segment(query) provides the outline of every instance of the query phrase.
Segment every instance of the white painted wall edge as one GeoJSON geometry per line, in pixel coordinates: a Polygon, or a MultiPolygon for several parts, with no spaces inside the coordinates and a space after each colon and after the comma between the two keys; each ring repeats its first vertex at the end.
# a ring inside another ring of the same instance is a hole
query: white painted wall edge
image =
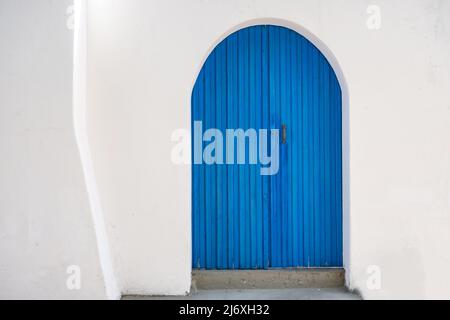
{"type": "Polygon", "coordinates": [[[120,299],[121,295],[114,272],[111,253],[107,236],[105,224],[93,167],[87,133],[86,114],[87,103],[86,98],[87,74],[86,70],[87,66],[87,5],[86,0],[74,0],[75,25],[74,32],[73,81],[73,114],[75,135],[85,180],[95,232],[99,256],[107,298],[113,300],[120,299]]]}

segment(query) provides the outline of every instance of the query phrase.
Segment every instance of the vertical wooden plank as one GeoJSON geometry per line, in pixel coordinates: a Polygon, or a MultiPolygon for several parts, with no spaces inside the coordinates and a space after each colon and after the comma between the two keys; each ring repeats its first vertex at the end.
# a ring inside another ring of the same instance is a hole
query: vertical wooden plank
{"type": "MultiPolygon", "coordinates": [[[[235,256],[234,263],[234,268],[238,269],[240,266],[240,259],[241,251],[240,242],[241,242],[240,227],[240,169],[235,160],[233,167],[234,181],[233,191],[234,195],[234,225],[233,227],[235,236],[234,243],[235,256]]],[[[233,43],[234,47],[233,54],[233,62],[235,66],[235,72],[233,81],[233,86],[235,94],[233,98],[234,103],[233,114],[233,126],[230,127],[230,129],[239,128],[239,120],[240,116],[239,107],[239,96],[240,92],[239,87],[239,63],[238,59],[239,55],[239,36],[235,33],[233,43]]],[[[237,147],[238,146],[234,145],[234,153],[236,157],[237,151],[237,147]]]]}
{"type": "MultiPolygon", "coordinates": [[[[222,177],[221,173],[222,169],[222,166],[216,164],[214,165],[215,171],[215,176],[216,182],[215,186],[216,192],[215,198],[216,196],[216,230],[215,228],[216,236],[216,261],[215,268],[222,268],[222,258],[221,253],[223,249],[222,244],[222,222],[223,216],[221,200],[222,190],[222,177]]],[[[213,75],[215,81],[215,85],[213,89],[215,92],[215,126],[212,128],[221,129],[221,116],[222,104],[221,93],[222,85],[220,76],[222,55],[221,44],[219,44],[214,50],[216,59],[214,60],[215,66],[215,71],[213,75]]],[[[218,152],[217,148],[215,152],[218,152]]]]}
{"type": "MultiPolygon", "coordinates": [[[[228,248],[227,241],[227,182],[226,175],[227,167],[222,164],[216,165],[217,183],[217,193],[216,197],[217,209],[217,269],[225,269],[227,265],[227,252],[228,248]]],[[[215,49],[216,53],[216,128],[219,129],[224,135],[226,129],[227,105],[226,84],[226,42],[223,42],[215,49]]],[[[216,152],[221,152],[224,157],[223,150],[216,150],[216,152]]]]}
{"type": "Polygon", "coordinates": [[[331,233],[330,204],[331,201],[330,196],[330,150],[331,146],[330,137],[331,128],[330,119],[330,103],[329,80],[329,67],[328,63],[324,57],[322,57],[323,63],[323,78],[322,76],[323,85],[324,115],[323,113],[324,121],[324,174],[325,178],[324,183],[324,207],[325,211],[324,224],[324,245],[325,251],[324,266],[330,266],[331,258],[331,244],[330,237],[331,233]]]}
{"type": "MultiPolygon", "coordinates": [[[[217,185],[218,187],[217,176],[217,165],[209,165],[210,175],[211,180],[209,185],[211,192],[210,206],[209,210],[211,214],[211,237],[210,241],[211,245],[211,254],[210,258],[211,268],[217,268],[217,248],[218,236],[217,232],[218,226],[217,227],[218,220],[217,185]]],[[[216,92],[217,85],[216,76],[217,71],[216,68],[217,52],[213,53],[213,58],[211,62],[210,77],[210,81],[211,87],[208,89],[212,91],[211,92],[210,101],[212,106],[210,116],[210,122],[208,128],[217,128],[216,115],[218,111],[217,107],[216,92]]]]}
{"type": "MultiPolygon", "coordinates": [[[[217,192],[216,171],[216,165],[205,165],[205,181],[206,217],[206,267],[210,269],[217,267],[217,209],[216,196],[217,192]]],[[[205,66],[205,102],[207,106],[205,109],[205,120],[204,131],[216,127],[216,97],[215,87],[216,85],[215,77],[216,67],[216,52],[213,52],[208,59],[205,66]]]]}
{"type": "MultiPolygon", "coordinates": [[[[238,34],[238,124],[237,128],[245,128],[245,109],[244,88],[246,84],[245,82],[244,67],[245,62],[244,49],[244,45],[245,39],[244,30],[241,30],[238,34]]],[[[245,190],[246,184],[243,166],[239,165],[238,167],[239,173],[239,189],[238,193],[239,201],[239,246],[240,250],[239,263],[239,268],[245,268],[245,257],[247,253],[246,251],[245,236],[246,221],[245,216],[245,190]]]]}
{"type": "MultiPolygon", "coordinates": [[[[283,238],[282,199],[282,185],[283,163],[283,148],[280,141],[279,146],[280,144],[280,170],[276,177],[276,189],[277,195],[276,199],[277,235],[276,241],[277,245],[277,265],[282,268],[283,264],[282,260],[283,246],[283,238]]],[[[282,109],[281,100],[281,84],[282,72],[280,60],[281,56],[281,28],[276,26],[276,39],[275,74],[276,101],[275,106],[275,113],[276,125],[280,132],[280,140],[281,138],[281,107],[282,109]]]]}
{"type": "Polygon", "coordinates": [[[300,195],[298,191],[300,178],[298,172],[299,165],[298,152],[299,147],[298,120],[299,109],[298,98],[299,97],[298,90],[298,75],[298,59],[297,34],[291,31],[289,44],[290,50],[290,58],[292,71],[291,74],[291,119],[291,129],[290,150],[289,155],[291,181],[290,187],[291,199],[291,212],[290,214],[292,223],[291,248],[292,259],[291,266],[297,267],[300,265],[299,260],[299,242],[298,240],[300,211],[298,206],[299,202],[298,200],[300,195]]]}
{"type": "Polygon", "coordinates": [[[302,266],[306,267],[310,266],[310,218],[311,214],[310,201],[311,190],[310,185],[310,164],[309,160],[310,156],[310,124],[309,91],[309,81],[308,74],[309,76],[308,49],[306,41],[303,37],[300,41],[301,49],[301,68],[302,72],[301,77],[301,97],[303,121],[302,122],[302,152],[303,164],[301,168],[301,174],[303,178],[303,188],[304,192],[303,196],[304,208],[304,214],[303,219],[304,231],[303,235],[304,241],[303,259],[302,266]]]}
{"type": "MultiPolygon", "coordinates": [[[[249,196],[248,200],[249,214],[248,227],[249,233],[248,237],[249,239],[249,263],[248,261],[249,268],[256,268],[256,251],[257,253],[256,244],[256,223],[257,225],[256,216],[256,189],[255,166],[250,164],[247,167],[249,178],[248,182],[249,196]]],[[[255,98],[255,84],[256,80],[255,75],[255,27],[249,28],[248,39],[248,61],[249,71],[248,76],[249,96],[248,115],[249,113],[248,128],[255,128],[256,117],[255,113],[256,109],[255,98]]],[[[250,161],[250,153],[251,147],[249,139],[247,149],[246,149],[248,158],[247,161],[250,161]]]]}
{"type": "MultiPolygon", "coordinates": [[[[268,150],[270,150],[270,120],[269,97],[269,78],[268,74],[269,70],[269,34],[267,26],[263,26],[262,29],[261,45],[262,49],[262,61],[261,65],[262,69],[262,73],[261,77],[262,81],[261,87],[262,95],[262,102],[261,125],[263,129],[268,129],[268,134],[267,138],[268,150]]],[[[263,203],[262,202],[263,218],[263,255],[262,268],[269,268],[271,238],[270,229],[270,180],[271,180],[270,176],[263,176],[262,181],[263,203]]]]}
{"type": "Polygon", "coordinates": [[[313,81],[312,85],[313,89],[312,103],[314,117],[313,121],[314,133],[313,137],[314,137],[314,162],[313,166],[314,168],[314,249],[315,253],[314,266],[319,266],[321,257],[320,252],[320,214],[320,179],[319,181],[320,173],[320,125],[319,102],[319,83],[318,78],[319,74],[318,53],[316,49],[312,47],[312,59],[313,81]]]}
{"type": "MultiPolygon", "coordinates": [[[[257,263],[257,268],[259,269],[264,268],[264,251],[263,228],[264,217],[263,210],[263,177],[261,174],[261,165],[258,154],[258,164],[256,170],[257,202],[257,215],[258,219],[257,234],[256,240],[258,244],[257,263]]],[[[256,103],[259,107],[256,111],[257,116],[256,121],[256,128],[258,132],[258,152],[261,145],[260,142],[259,133],[262,128],[262,107],[263,102],[262,93],[263,89],[262,74],[263,45],[262,41],[263,33],[263,26],[259,26],[258,29],[256,42],[258,50],[257,49],[256,74],[257,81],[256,90],[256,97],[257,95],[256,103]]]]}
{"type": "MultiPolygon", "coordinates": [[[[212,249],[211,238],[212,240],[211,229],[212,225],[211,202],[211,167],[205,164],[205,232],[205,266],[208,270],[213,267],[211,260],[212,249]]],[[[203,130],[204,132],[209,128],[211,120],[211,114],[212,110],[211,103],[211,69],[210,65],[212,60],[214,56],[214,51],[208,58],[204,65],[205,71],[205,84],[204,88],[205,100],[205,112],[203,126],[203,130]]]]}
{"type": "Polygon", "coordinates": [[[297,220],[294,224],[294,214],[297,219],[297,214],[294,210],[293,203],[297,201],[297,194],[293,194],[293,181],[298,179],[298,177],[293,175],[293,154],[297,151],[293,144],[297,143],[297,138],[294,134],[294,128],[297,124],[296,119],[295,105],[296,105],[295,99],[296,95],[294,91],[296,72],[296,65],[293,59],[293,55],[295,59],[295,41],[296,33],[287,29],[288,34],[287,51],[288,71],[286,75],[288,82],[287,86],[288,106],[287,111],[288,115],[287,126],[287,160],[288,164],[287,171],[287,197],[288,209],[287,213],[288,229],[288,243],[287,241],[288,252],[287,267],[295,266],[294,259],[294,243],[297,249],[296,235],[297,229],[297,220]]]}
{"type": "Polygon", "coordinates": [[[286,214],[287,230],[287,256],[286,267],[293,267],[293,231],[292,188],[292,165],[293,139],[292,130],[294,121],[292,111],[292,79],[293,67],[291,58],[292,34],[294,33],[286,28],[287,37],[286,48],[286,68],[287,68],[285,76],[287,81],[286,86],[286,94],[287,106],[286,110],[287,116],[286,125],[287,123],[286,132],[287,137],[286,146],[286,159],[287,163],[286,170],[286,179],[285,183],[286,187],[286,196],[287,210],[286,214]]]}
{"type": "MultiPolygon", "coordinates": [[[[199,165],[199,177],[198,182],[201,186],[198,192],[199,197],[198,200],[199,216],[198,220],[199,224],[198,233],[199,241],[201,242],[199,246],[199,255],[198,268],[206,268],[206,205],[204,189],[205,181],[205,167],[204,163],[199,165]]],[[[197,119],[205,123],[205,89],[205,73],[203,69],[200,74],[198,94],[199,98],[198,103],[199,103],[198,108],[199,114],[197,119]]],[[[204,148],[202,146],[201,150],[204,148]]]]}
{"type": "Polygon", "coordinates": [[[222,152],[223,162],[220,166],[221,172],[222,187],[221,190],[221,200],[219,203],[222,207],[222,216],[221,223],[222,229],[221,236],[222,248],[221,255],[222,259],[220,269],[226,269],[228,264],[228,192],[228,181],[227,177],[228,169],[226,165],[226,155],[225,150],[226,146],[225,141],[226,137],[227,119],[227,56],[226,58],[227,50],[227,45],[225,40],[221,45],[222,47],[220,76],[221,80],[221,88],[220,92],[221,96],[221,122],[220,126],[223,137],[223,148],[222,152]]]}
{"type": "Polygon", "coordinates": [[[342,189],[342,129],[342,96],[340,86],[337,91],[337,95],[336,99],[338,108],[337,111],[338,117],[336,122],[338,126],[337,134],[339,138],[338,141],[338,154],[337,159],[338,175],[337,173],[338,179],[338,190],[337,194],[339,199],[337,209],[339,213],[338,216],[339,217],[338,222],[338,233],[339,237],[338,242],[338,265],[342,267],[343,261],[342,262],[343,257],[342,244],[343,241],[342,236],[343,232],[342,225],[342,196],[343,198],[342,189]]]}
{"type": "Polygon", "coordinates": [[[298,226],[296,239],[298,244],[297,268],[304,266],[304,222],[304,191],[303,186],[304,182],[303,165],[304,167],[303,156],[303,143],[304,139],[303,132],[303,111],[302,90],[303,82],[302,73],[304,72],[301,58],[302,52],[302,38],[298,35],[295,40],[296,53],[295,58],[297,62],[296,75],[297,80],[295,86],[296,89],[295,94],[296,108],[297,112],[296,123],[297,132],[296,139],[296,161],[295,163],[296,173],[292,175],[299,178],[294,180],[297,185],[297,195],[298,211],[297,224],[298,226]]]}
{"type": "MultiPolygon", "coordinates": [[[[255,251],[254,256],[255,261],[251,264],[253,268],[261,268],[264,266],[263,259],[263,250],[262,225],[263,221],[262,204],[262,177],[260,173],[260,165],[258,161],[258,164],[252,166],[254,183],[254,193],[255,203],[252,212],[254,219],[251,224],[254,226],[254,234],[252,238],[252,247],[255,251]]],[[[252,125],[258,134],[261,127],[262,94],[261,89],[262,82],[261,80],[262,72],[261,68],[262,58],[262,49],[261,45],[262,29],[261,25],[253,28],[254,46],[253,51],[250,57],[254,62],[253,68],[254,70],[254,90],[253,94],[254,100],[252,106],[252,112],[254,116],[252,125]]],[[[257,152],[259,149],[259,136],[258,139],[257,152]]],[[[258,160],[258,154],[256,154],[258,160]]]]}
{"type": "Polygon", "coordinates": [[[325,148],[324,139],[325,135],[324,120],[325,117],[324,112],[324,88],[323,73],[324,65],[323,60],[321,55],[317,50],[318,60],[318,86],[319,90],[318,95],[318,105],[319,127],[319,175],[318,179],[319,183],[319,224],[318,229],[319,235],[320,249],[320,253],[319,266],[323,266],[325,261],[324,260],[325,256],[324,239],[325,211],[325,197],[324,199],[325,191],[325,185],[324,166],[325,168],[324,153],[325,148]]]}
{"type": "Polygon", "coordinates": [[[330,81],[330,132],[331,130],[330,139],[330,191],[331,219],[331,232],[330,236],[331,240],[330,246],[331,254],[331,260],[330,262],[332,266],[337,266],[337,231],[336,233],[337,225],[337,212],[336,205],[337,207],[336,184],[336,173],[337,169],[336,160],[336,152],[338,135],[337,131],[336,118],[336,107],[335,101],[336,93],[332,69],[329,75],[330,81]]]}
{"type": "MultiPolygon", "coordinates": [[[[280,198],[280,237],[281,257],[280,262],[282,267],[287,264],[287,234],[288,236],[287,227],[287,214],[286,192],[287,192],[286,185],[287,166],[286,151],[286,144],[280,144],[280,174],[279,181],[280,189],[278,189],[280,193],[279,200],[280,198]]],[[[279,58],[277,62],[279,70],[279,92],[280,100],[279,107],[280,127],[286,124],[287,117],[286,110],[287,106],[286,87],[286,80],[285,73],[287,69],[286,66],[286,34],[283,29],[279,28],[279,39],[280,43],[279,48],[279,58]]]]}
{"type": "MultiPolygon", "coordinates": [[[[251,265],[251,239],[250,237],[251,233],[250,210],[250,189],[252,188],[250,178],[250,169],[248,157],[248,145],[246,148],[246,160],[243,166],[244,170],[244,204],[245,202],[244,211],[244,225],[245,243],[244,268],[249,269],[251,265]]],[[[242,85],[244,103],[242,106],[242,113],[244,117],[243,127],[246,131],[250,126],[250,80],[249,41],[250,40],[249,35],[250,29],[246,28],[242,32],[244,38],[243,43],[243,63],[242,67],[244,71],[243,87],[242,85]]]]}
{"type": "Polygon", "coordinates": [[[308,120],[308,140],[309,158],[307,170],[309,174],[309,199],[310,203],[309,212],[309,245],[310,243],[309,252],[308,267],[312,267],[315,266],[315,257],[316,253],[315,238],[315,202],[315,160],[315,138],[317,135],[315,131],[316,126],[314,122],[315,118],[314,101],[314,76],[313,53],[313,49],[307,41],[304,42],[307,49],[307,60],[306,62],[308,67],[307,80],[307,105],[309,117],[308,120]]]}
{"type": "Polygon", "coordinates": [[[291,43],[290,39],[291,31],[283,27],[282,31],[284,35],[283,44],[283,49],[284,63],[282,64],[283,72],[281,75],[284,80],[284,83],[282,87],[284,101],[282,102],[283,114],[283,121],[286,126],[286,140],[284,146],[284,169],[282,178],[284,190],[283,192],[284,218],[283,224],[284,252],[284,258],[283,267],[288,267],[292,266],[292,233],[293,229],[292,222],[292,203],[291,194],[292,190],[291,183],[291,177],[292,173],[291,168],[292,140],[292,116],[291,112],[292,106],[291,95],[292,97],[291,82],[292,67],[291,60],[291,51],[290,49],[291,43]]]}
{"type": "MultiPolygon", "coordinates": [[[[269,77],[269,97],[270,129],[278,129],[275,118],[277,113],[276,106],[277,91],[276,88],[276,67],[275,65],[276,47],[278,43],[276,35],[276,28],[271,26],[268,27],[269,49],[269,67],[268,71],[269,77]]],[[[270,254],[271,258],[270,263],[270,267],[278,267],[277,257],[278,259],[277,236],[278,221],[277,214],[277,199],[276,184],[277,176],[273,174],[270,178],[270,219],[271,223],[270,227],[271,235],[271,241],[270,254]]]]}
{"type": "MultiPolygon", "coordinates": [[[[234,128],[234,113],[236,92],[235,89],[236,74],[235,55],[235,41],[236,37],[234,33],[226,39],[227,47],[227,87],[227,128],[234,128]]],[[[228,182],[227,197],[228,204],[227,208],[228,224],[228,269],[233,269],[235,261],[235,253],[234,240],[235,236],[234,227],[234,216],[235,212],[234,199],[234,173],[235,169],[234,165],[227,164],[227,178],[228,182]]],[[[225,149],[229,152],[229,145],[225,149]]],[[[226,142],[226,137],[224,137],[224,138],[226,142]]],[[[226,160],[226,154],[225,156],[225,162],[226,160]]]]}

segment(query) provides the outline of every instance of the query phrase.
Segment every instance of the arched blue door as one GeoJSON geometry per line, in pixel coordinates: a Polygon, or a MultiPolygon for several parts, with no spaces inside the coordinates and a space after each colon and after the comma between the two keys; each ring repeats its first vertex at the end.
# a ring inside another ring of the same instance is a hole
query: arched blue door
{"type": "Polygon", "coordinates": [[[253,269],[303,267],[342,267],[342,195],[341,90],[335,74],[327,60],[312,43],[294,31],[279,26],[254,26],[235,32],[219,44],[209,56],[198,77],[192,95],[193,164],[192,169],[192,204],[193,268],[210,269],[253,269]],[[279,129],[279,170],[274,175],[262,175],[260,169],[264,164],[247,161],[243,164],[208,164],[203,160],[194,159],[194,153],[205,149],[210,142],[198,138],[194,129],[201,122],[202,133],[211,128],[217,128],[225,135],[226,129],[279,129]]]}

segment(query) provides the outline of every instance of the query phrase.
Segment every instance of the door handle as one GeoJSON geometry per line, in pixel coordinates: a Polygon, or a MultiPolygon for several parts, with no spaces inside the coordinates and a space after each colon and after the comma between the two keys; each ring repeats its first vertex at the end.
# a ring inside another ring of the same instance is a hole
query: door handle
{"type": "Polygon", "coordinates": [[[286,125],[284,124],[282,124],[282,144],[286,144],[286,125]]]}

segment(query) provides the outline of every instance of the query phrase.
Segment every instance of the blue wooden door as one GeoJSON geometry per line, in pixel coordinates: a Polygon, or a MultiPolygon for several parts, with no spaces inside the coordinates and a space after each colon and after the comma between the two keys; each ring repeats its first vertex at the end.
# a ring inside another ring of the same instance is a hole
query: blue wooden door
{"type": "Polygon", "coordinates": [[[272,175],[261,175],[262,163],[209,164],[192,160],[192,231],[193,245],[192,262],[193,268],[208,269],[256,269],[302,267],[342,267],[342,193],[341,90],[335,74],[327,60],[312,43],[294,31],[279,26],[255,26],[240,30],[229,36],[217,46],[207,59],[198,77],[192,95],[192,112],[193,154],[207,147],[209,142],[194,138],[194,123],[202,123],[202,132],[215,127],[225,133],[227,129],[279,129],[279,171],[272,175]]]}

